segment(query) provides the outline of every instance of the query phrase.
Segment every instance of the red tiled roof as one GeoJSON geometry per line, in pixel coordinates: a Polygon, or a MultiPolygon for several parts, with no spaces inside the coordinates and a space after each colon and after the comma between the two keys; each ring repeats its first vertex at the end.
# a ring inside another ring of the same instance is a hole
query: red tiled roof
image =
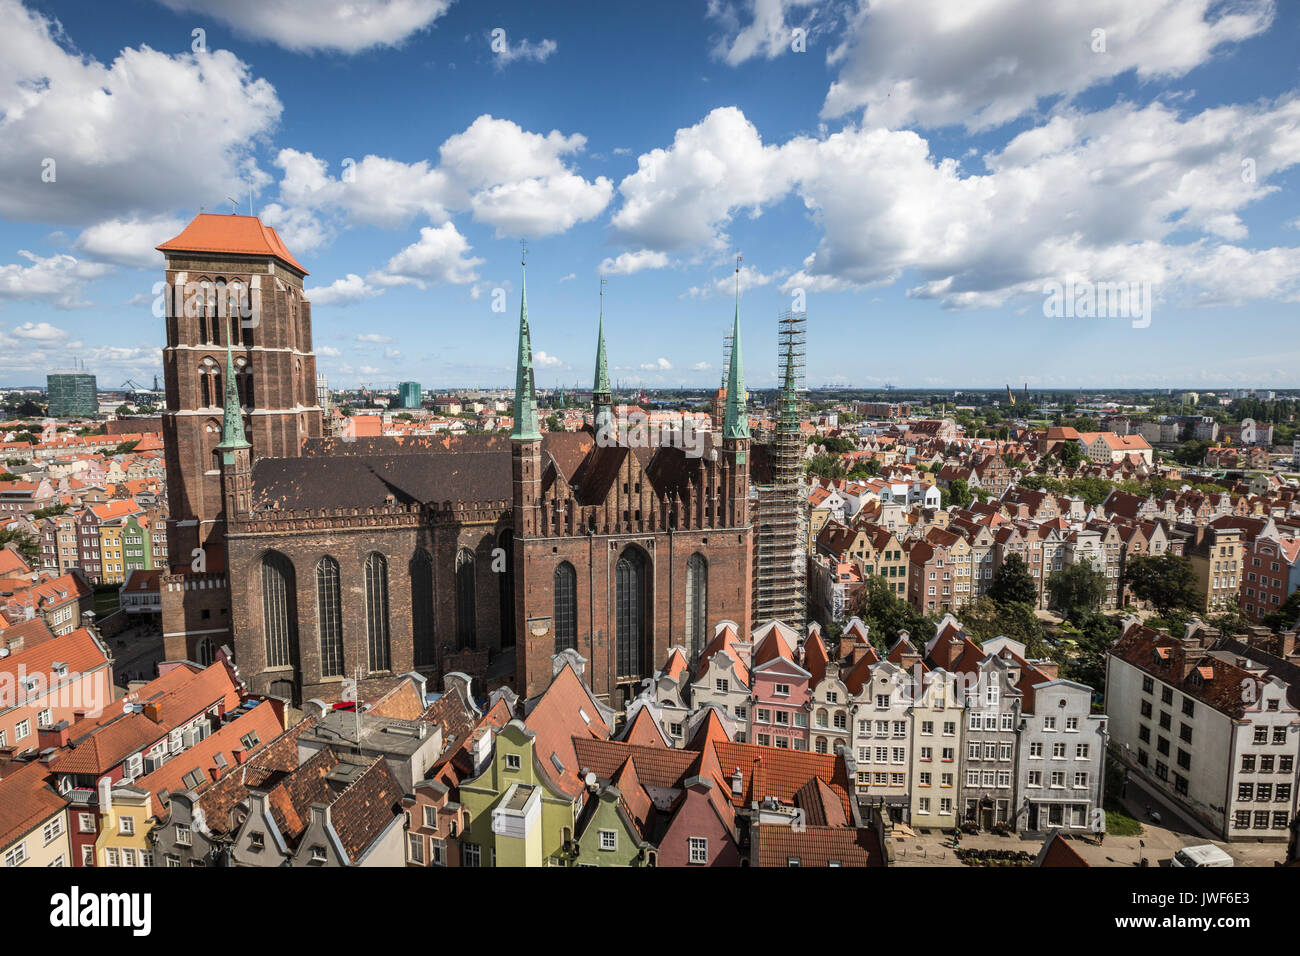
{"type": "Polygon", "coordinates": [[[161,252],[225,253],[229,254],[276,257],[306,276],[308,271],[290,254],[274,228],[263,224],[258,217],[199,213],[180,234],[156,247],[161,252]]]}
{"type": "Polygon", "coordinates": [[[65,801],[47,782],[49,768],[39,760],[26,763],[14,763],[0,768],[4,775],[0,780],[0,847],[7,847],[66,806],[65,801]]]}

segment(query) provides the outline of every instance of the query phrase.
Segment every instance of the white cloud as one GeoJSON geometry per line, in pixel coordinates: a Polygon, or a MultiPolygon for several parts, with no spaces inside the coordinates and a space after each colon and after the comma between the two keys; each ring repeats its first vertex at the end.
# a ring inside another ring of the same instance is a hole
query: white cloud
{"type": "Polygon", "coordinates": [[[420,239],[394,255],[382,269],[370,274],[366,279],[373,284],[384,286],[415,284],[422,288],[425,283],[447,282],[453,284],[466,284],[476,281],[478,277],[474,270],[486,260],[466,257],[471,246],[449,221],[440,227],[423,227],[420,231],[420,239]]]}
{"type": "Polygon", "coordinates": [[[666,253],[651,250],[642,250],[634,252],[625,252],[614,258],[605,258],[598,269],[603,275],[630,275],[645,269],[654,269],[663,268],[669,265],[669,259],[666,253]]]}
{"type": "Polygon", "coordinates": [[[640,364],[641,370],[656,371],[667,371],[672,369],[672,364],[665,357],[661,357],[653,362],[640,364]]]}
{"type": "Polygon", "coordinates": [[[712,367],[710,363],[705,361],[701,361],[693,364],[692,369],[696,371],[709,371],[712,367]]]}
{"type": "Polygon", "coordinates": [[[307,297],[314,306],[347,306],[383,294],[383,290],[371,286],[361,277],[350,272],[346,277],[338,279],[327,286],[305,290],[307,297]]]}
{"type": "Polygon", "coordinates": [[[247,178],[257,172],[247,164],[253,148],[278,122],[282,106],[271,83],[252,76],[248,66],[229,51],[168,55],[146,47],[123,49],[110,64],[66,51],[61,44],[61,27],[13,0],[1,0],[0,17],[0,216],[11,219],[90,225],[105,220],[155,216],[205,203],[212,209],[228,195],[245,195],[247,178]],[[44,169],[52,169],[54,181],[42,181],[44,169]]]}
{"type": "Polygon", "coordinates": [[[318,356],[327,357],[340,357],[342,354],[341,350],[330,346],[317,346],[315,350],[318,356]]]}
{"type": "Polygon", "coordinates": [[[1044,3],[1039,0],[926,0],[860,0],[839,46],[830,52],[828,64],[840,70],[827,95],[822,114],[834,118],[864,108],[866,124],[891,128],[961,124],[973,129],[999,126],[1034,109],[1042,99],[1059,94],[1069,98],[1131,70],[1141,80],[1182,76],[1210,59],[1216,48],[1252,37],[1267,29],[1274,15],[1274,0],[1243,0],[1228,5],[1211,0],[1091,0],[1087,3],[1044,3]],[[1095,50],[1094,30],[1104,30],[1104,52],[1095,50]]]}
{"type": "Polygon", "coordinates": [[[734,67],[756,56],[772,59],[792,50],[794,39],[793,29],[797,26],[805,30],[805,51],[810,33],[809,16],[787,24],[787,14],[798,8],[817,4],[817,0],[748,0],[744,5],[751,21],[743,26],[737,4],[725,3],[720,0],[710,0],[707,13],[722,24],[725,35],[715,44],[713,54],[734,67]]]}
{"type": "Polygon", "coordinates": [[[564,283],[572,280],[576,278],[576,273],[571,272],[562,277],[557,281],[560,283],[564,283]]]}
{"type": "MultiPolygon", "coordinates": [[[[731,273],[715,280],[707,286],[694,286],[687,290],[686,296],[704,298],[716,295],[730,296],[735,294],[737,287],[736,273],[733,269],[731,273]]],[[[751,289],[766,286],[787,274],[787,270],[778,270],[769,274],[765,274],[750,266],[741,266],[739,274],[739,289],[742,294],[751,289]]]]}
{"type": "Polygon", "coordinates": [[[41,257],[27,250],[19,250],[17,255],[29,261],[30,265],[14,264],[0,265],[0,299],[47,301],[59,308],[66,309],[86,307],[91,304],[82,296],[87,283],[103,277],[113,270],[107,265],[80,260],[68,254],[58,254],[47,257],[41,257]]]}
{"type": "Polygon", "coordinates": [[[356,341],[365,343],[378,344],[385,344],[392,343],[394,339],[385,335],[374,333],[361,333],[356,335],[356,341]]]}
{"type": "Polygon", "coordinates": [[[580,134],[565,136],[555,129],[546,135],[526,131],[515,123],[485,114],[442,144],[437,166],[426,160],[409,163],[368,154],[358,162],[344,158],[336,175],[331,175],[328,162],[309,153],[287,148],[280,151],[274,163],[283,170],[279,203],[267,210],[274,217],[299,217],[311,235],[329,236],[329,227],[317,221],[317,215],[339,216],[348,224],[398,228],[421,216],[440,226],[458,212],[470,211],[475,221],[495,227],[498,235],[547,236],[567,230],[575,224],[595,217],[606,208],[613,195],[613,183],[603,176],[588,182],[566,166],[566,158],[585,149],[586,139],[580,134]]]}
{"type": "Polygon", "coordinates": [[[564,362],[559,358],[544,351],[539,351],[535,353],[533,361],[536,366],[540,368],[555,368],[564,366],[564,362]]]}
{"type": "Polygon", "coordinates": [[[27,322],[12,329],[11,334],[18,338],[31,341],[47,343],[65,340],[68,333],[64,330],[44,322],[35,323],[27,322]]]}
{"type": "Polygon", "coordinates": [[[78,251],[95,260],[133,268],[161,270],[164,262],[163,256],[154,247],[176,235],[184,228],[185,222],[173,217],[165,216],[149,219],[110,219],[84,229],[73,243],[78,251]]]}
{"type": "Polygon", "coordinates": [[[537,42],[526,39],[511,44],[507,35],[489,35],[489,41],[498,69],[517,61],[545,62],[559,47],[553,39],[543,39],[537,42]]]}
{"type": "Polygon", "coordinates": [[[627,242],[668,251],[704,244],[724,249],[728,241],[722,226],[741,208],[755,212],[788,192],[794,181],[779,147],[763,145],[756,128],[737,107],[716,108],[694,126],[677,130],[671,148],[653,150],[638,157],[638,171],[625,178],[618,186],[624,202],[611,221],[627,242]]]}
{"type": "Polygon", "coordinates": [[[1091,114],[1066,107],[983,158],[984,172],[968,174],[957,160],[935,158],[926,139],[914,132],[850,127],[824,138],[796,137],[780,145],[762,143],[749,121],[734,108],[715,110],[694,126],[677,132],[672,147],[640,157],[641,170],[619,185],[625,200],[613,222],[650,253],[665,250],[717,251],[733,216],[747,207],[754,214],[794,193],[801,199],[823,236],[782,290],[840,291],[896,281],[909,269],[918,278],[910,294],[938,298],[948,307],[989,306],[1031,293],[1039,296],[1044,280],[1076,275],[1102,281],[1151,279],[1194,299],[1204,293],[1251,297],[1250,286],[1223,270],[1228,289],[1200,289],[1215,272],[1207,263],[1238,261],[1272,297],[1286,297],[1295,278],[1289,249],[1254,252],[1234,246],[1248,235],[1241,211],[1276,191],[1278,174],[1300,163],[1300,95],[1272,102],[1220,107],[1185,117],[1159,101],[1143,108],[1127,102],[1091,114]],[[1242,177],[1242,157],[1251,158],[1256,177],[1242,177]]]}
{"type": "Polygon", "coordinates": [[[351,54],[377,46],[396,46],[412,35],[427,28],[448,10],[452,0],[314,0],[307,4],[294,0],[158,0],[176,12],[194,12],[221,20],[242,36],[257,41],[271,41],[287,49],[301,52],[321,50],[351,54]]]}
{"type": "Polygon", "coordinates": [[[324,220],[307,208],[286,208],[277,203],[271,203],[258,210],[258,214],[263,222],[275,228],[287,247],[297,255],[308,253],[328,243],[333,237],[333,230],[324,220]]]}

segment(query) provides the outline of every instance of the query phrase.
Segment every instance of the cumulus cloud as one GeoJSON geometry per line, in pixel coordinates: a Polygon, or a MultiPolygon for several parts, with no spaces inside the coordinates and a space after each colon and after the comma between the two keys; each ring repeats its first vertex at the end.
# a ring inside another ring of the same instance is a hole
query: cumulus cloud
{"type": "Polygon", "coordinates": [[[66,51],[60,44],[61,27],[14,0],[0,1],[0,216],[10,219],[90,225],[107,220],[157,216],[201,203],[215,205],[228,195],[243,195],[255,168],[249,165],[252,147],[278,123],[282,108],[274,88],[229,51],[169,55],[145,47],[123,49],[110,64],[66,51]]]}
{"type": "Polygon", "coordinates": [[[0,265],[0,300],[38,300],[48,302],[61,309],[81,308],[91,304],[84,297],[85,285],[112,272],[110,266],[78,259],[71,255],[61,253],[44,258],[26,250],[19,250],[18,255],[30,264],[25,265],[18,263],[0,265]]]}
{"type": "Polygon", "coordinates": [[[897,128],[911,123],[927,127],[962,124],[973,130],[998,126],[1035,109],[1043,99],[1059,95],[1067,98],[1133,70],[1140,80],[1179,77],[1209,60],[1218,48],[1253,37],[1270,27],[1275,11],[1273,0],[1243,0],[1229,4],[1208,0],[1091,0],[1087,3],[1043,3],[1039,0],[926,0],[859,0],[840,44],[828,55],[828,64],[840,70],[822,106],[825,117],[838,117],[862,108],[866,124],[897,128]]]}
{"type": "Polygon", "coordinates": [[[283,171],[277,203],[267,209],[268,217],[298,223],[310,241],[326,241],[334,228],[333,223],[398,228],[420,217],[442,226],[458,213],[468,211],[476,222],[495,227],[497,236],[522,235],[537,238],[559,233],[600,214],[613,198],[613,182],[606,177],[586,180],[569,168],[568,159],[585,148],[586,138],[580,134],[564,135],[555,130],[545,135],[525,130],[516,123],[483,114],[462,132],[450,136],[440,147],[438,164],[425,160],[409,163],[369,154],[358,161],[345,157],[334,175],[326,161],[310,153],[288,148],[279,151],[274,164],[283,171]]]}
{"type": "Polygon", "coordinates": [[[468,284],[477,280],[476,268],[486,260],[466,255],[470,249],[468,242],[451,222],[438,227],[423,227],[420,231],[420,239],[394,255],[382,269],[372,273],[367,278],[370,283],[383,286],[414,284],[421,287],[428,283],[468,284]]]}
{"type": "Polygon", "coordinates": [[[672,364],[665,357],[661,357],[653,362],[640,364],[641,370],[656,371],[667,371],[672,369],[672,364]]]}
{"type": "Polygon", "coordinates": [[[356,335],[356,341],[365,343],[376,344],[386,344],[395,341],[391,337],[375,333],[361,333],[356,335]]]}
{"type": "Polygon", "coordinates": [[[178,234],[186,223],[174,217],[163,216],[152,218],[111,219],[95,224],[82,231],[73,244],[78,251],[94,260],[134,268],[161,270],[164,262],[163,255],[156,250],[155,246],[178,234]]]}
{"type": "Polygon", "coordinates": [[[14,328],[11,334],[18,338],[31,341],[47,343],[64,340],[67,336],[67,331],[44,322],[35,323],[27,322],[14,328]]]}
{"type": "Polygon", "coordinates": [[[741,294],[751,289],[766,286],[787,274],[787,270],[778,270],[772,273],[766,274],[750,266],[742,266],[739,271],[739,283],[735,271],[715,280],[707,286],[694,286],[687,290],[686,295],[695,298],[705,298],[715,295],[734,295],[738,284],[741,294]]]}
{"type": "MultiPolygon", "coordinates": [[[[675,136],[673,146],[641,157],[639,170],[619,185],[624,200],[613,221],[630,241],[654,250],[717,250],[734,215],[747,210],[753,215],[792,194],[799,197],[823,235],[798,271],[784,279],[783,290],[827,291],[893,283],[910,269],[918,280],[909,292],[957,308],[1000,304],[1015,296],[1040,292],[1045,279],[1085,276],[1097,281],[1151,280],[1195,297],[1220,265],[1236,261],[1266,289],[1286,298],[1297,279],[1290,249],[1255,251],[1234,246],[1248,235],[1241,210],[1276,191],[1278,174],[1300,162],[1300,95],[1274,101],[1213,108],[1187,117],[1160,101],[1142,107],[1128,102],[1091,113],[1066,107],[982,158],[984,170],[968,173],[958,160],[935,158],[926,139],[914,131],[851,127],[821,138],[795,137],[783,144],[764,144],[744,115],[734,108],[720,108],[675,136]],[[1242,176],[1242,156],[1251,158],[1255,177],[1242,176]]],[[[1214,294],[1250,298],[1253,289],[1223,270],[1227,285],[1214,294]]]]}
{"type": "Polygon", "coordinates": [[[651,250],[642,250],[634,252],[625,252],[614,258],[607,258],[602,261],[599,270],[603,275],[630,275],[645,269],[652,269],[663,268],[669,265],[669,259],[666,253],[651,250]]]}
{"type": "Polygon", "coordinates": [[[534,354],[533,362],[538,368],[555,368],[564,366],[564,362],[559,358],[544,351],[539,351],[534,354]]]}
{"type": "Polygon", "coordinates": [[[219,19],[242,36],[257,41],[270,41],[295,52],[328,51],[349,54],[379,46],[396,46],[412,35],[426,29],[449,9],[452,0],[313,0],[308,5],[296,0],[159,0],[163,5],[177,12],[193,12],[219,19]]]}
{"type": "Polygon", "coordinates": [[[384,290],[371,286],[359,275],[349,273],[346,277],[338,279],[326,286],[306,290],[306,295],[314,306],[352,305],[369,298],[383,294],[384,290]]]}

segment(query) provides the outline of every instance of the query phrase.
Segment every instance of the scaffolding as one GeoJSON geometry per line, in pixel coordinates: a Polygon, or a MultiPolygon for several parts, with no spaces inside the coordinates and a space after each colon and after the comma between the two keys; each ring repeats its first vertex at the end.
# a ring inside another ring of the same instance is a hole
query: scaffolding
{"type": "Polygon", "coordinates": [[[771,471],[754,489],[755,562],[753,603],[756,622],[777,619],[804,633],[807,617],[806,571],[807,489],[802,466],[803,440],[802,435],[806,325],[806,312],[784,312],[778,318],[778,337],[782,383],[776,402],[774,432],[767,448],[771,471]]]}

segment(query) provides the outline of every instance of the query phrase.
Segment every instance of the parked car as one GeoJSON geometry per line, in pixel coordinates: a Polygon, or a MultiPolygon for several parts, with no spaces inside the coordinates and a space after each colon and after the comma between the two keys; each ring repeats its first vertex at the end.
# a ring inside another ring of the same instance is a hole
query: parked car
{"type": "Polygon", "coordinates": [[[1191,868],[1196,867],[1232,867],[1234,862],[1231,856],[1221,849],[1211,844],[1205,844],[1183,848],[1175,853],[1170,864],[1175,867],[1191,868]]]}

